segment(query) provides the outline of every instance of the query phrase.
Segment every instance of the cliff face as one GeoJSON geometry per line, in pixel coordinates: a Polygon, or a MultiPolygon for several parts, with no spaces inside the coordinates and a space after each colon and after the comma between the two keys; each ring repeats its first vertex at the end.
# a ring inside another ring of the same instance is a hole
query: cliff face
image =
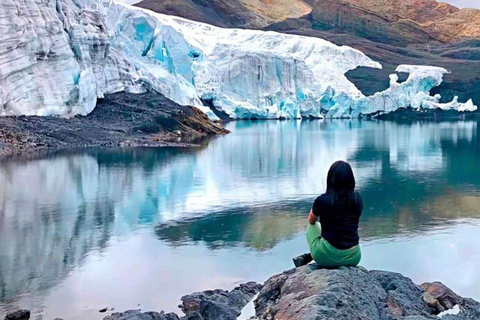
{"type": "Polygon", "coordinates": [[[480,10],[470,9],[459,9],[451,5],[433,0],[407,0],[403,1],[381,0],[323,0],[314,2],[311,14],[312,20],[327,28],[339,28],[378,42],[391,43],[395,41],[409,43],[420,43],[426,41],[454,42],[467,38],[478,38],[480,34],[480,10]]]}
{"type": "Polygon", "coordinates": [[[438,40],[444,42],[451,42],[460,40],[464,38],[475,38],[480,36],[480,10],[470,9],[461,9],[449,4],[432,0],[405,0],[401,1],[383,0],[297,0],[293,1],[279,0],[215,0],[211,1],[201,0],[144,0],[136,5],[161,13],[179,16],[224,27],[261,28],[288,19],[297,18],[310,14],[312,19],[325,26],[343,28],[367,37],[377,37],[380,42],[396,37],[409,39],[413,42],[428,40],[438,40]]]}
{"type": "Polygon", "coordinates": [[[276,22],[282,21],[288,18],[297,18],[310,13],[311,9],[310,5],[306,1],[300,0],[215,0],[211,1],[203,0],[145,0],[136,5],[151,10],[162,13],[179,16],[193,20],[203,22],[222,27],[237,27],[259,29],[276,22]]]}
{"type": "Polygon", "coordinates": [[[409,0],[403,1],[381,0],[325,0],[312,3],[312,12],[303,18],[286,20],[268,27],[268,29],[291,33],[322,37],[340,45],[349,45],[358,49],[382,64],[384,70],[360,69],[350,72],[347,76],[367,95],[386,88],[388,76],[398,64],[415,64],[440,66],[450,71],[440,86],[432,90],[432,93],[440,93],[444,101],[452,99],[458,95],[461,102],[472,98],[475,103],[480,102],[480,10],[468,9],[459,9],[450,5],[430,0],[409,0]]]}

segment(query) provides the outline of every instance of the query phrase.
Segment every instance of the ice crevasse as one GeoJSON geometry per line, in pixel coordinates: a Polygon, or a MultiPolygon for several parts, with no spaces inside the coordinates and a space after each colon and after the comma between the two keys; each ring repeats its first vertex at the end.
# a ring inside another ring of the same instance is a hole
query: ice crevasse
{"type": "Polygon", "coordinates": [[[389,89],[366,97],[346,78],[345,73],[360,66],[381,68],[380,64],[372,60],[358,50],[345,46],[337,46],[323,39],[261,31],[220,28],[171,16],[159,14],[112,1],[98,0],[2,0],[0,4],[0,107],[0,115],[86,115],[94,109],[97,99],[107,94],[123,91],[138,93],[154,90],[180,104],[197,106],[213,119],[222,116],[236,119],[249,118],[286,118],[319,117],[346,118],[395,110],[401,107],[454,109],[460,111],[473,111],[478,108],[470,101],[461,104],[455,98],[451,103],[440,104],[440,95],[429,96],[430,89],[440,84],[447,70],[437,67],[400,65],[396,71],[409,73],[408,79],[400,84],[395,74],[391,75],[389,89]]]}

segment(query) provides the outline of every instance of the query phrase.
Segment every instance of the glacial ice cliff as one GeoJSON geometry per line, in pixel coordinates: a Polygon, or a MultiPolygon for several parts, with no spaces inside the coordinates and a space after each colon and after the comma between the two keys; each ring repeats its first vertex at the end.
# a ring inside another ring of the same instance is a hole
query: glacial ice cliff
{"type": "Polygon", "coordinates": [[[445,68],[414,66],[399,66],[397,71],[411,73],[407,81],[399,84],[397,75],[391,75],[391,87],[372,96],[365,96],[346,78],[345,73],[360,66],[381,68],[380,64],[373,61],[359,51],[345,46],[340,47],[322,39],[260,31],[220,28],[175,17],[158,14],[111,1],[100,0],[1,0],[0,8],[0,115],[64,115],[87,114],[95,108],[97,99],[107,94],[122,91],[140,93],[152,89],[181,104],[199,107],[212,118],[217,118],[210,108],[231,118],[355,117],[367,114],[392,111],[400,107],[456,109],[460,111],[477,110],[471,101],[464,104],[455,100],[447,104],[439,104],[440,96],[429,96],[429,90],[441,83],[445,68]]]}

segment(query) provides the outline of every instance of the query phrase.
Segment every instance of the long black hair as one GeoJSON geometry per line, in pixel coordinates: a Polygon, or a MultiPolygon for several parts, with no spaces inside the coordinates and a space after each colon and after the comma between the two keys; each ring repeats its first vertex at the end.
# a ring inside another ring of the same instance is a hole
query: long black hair
{"type": "Polygon", "coordinates": [[[347,163],[343,161],[338,161],[333,163],[328,172],[327,179],[327,188],[326,193],[331,195],[332,203],[339,201],[356,202],[355,183],[355,178],[351,166],[347,163]]]}

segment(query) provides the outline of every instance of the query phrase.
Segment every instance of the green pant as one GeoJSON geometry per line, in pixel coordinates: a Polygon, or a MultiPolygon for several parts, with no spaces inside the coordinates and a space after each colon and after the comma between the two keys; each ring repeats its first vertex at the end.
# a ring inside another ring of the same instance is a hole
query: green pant
{"type": "Polygon", "coordinates": [[[319,266],[324,267],[354,266],[358,265],[361,259],[361,253],[360,246],[358,245],[348,249],[341,250],[334,247],[325,239],[321,237],[321,227],[319,222],[317,222],[313,225],[309,224],[307,231],[307,239],[312,257],[319,266]]]}

